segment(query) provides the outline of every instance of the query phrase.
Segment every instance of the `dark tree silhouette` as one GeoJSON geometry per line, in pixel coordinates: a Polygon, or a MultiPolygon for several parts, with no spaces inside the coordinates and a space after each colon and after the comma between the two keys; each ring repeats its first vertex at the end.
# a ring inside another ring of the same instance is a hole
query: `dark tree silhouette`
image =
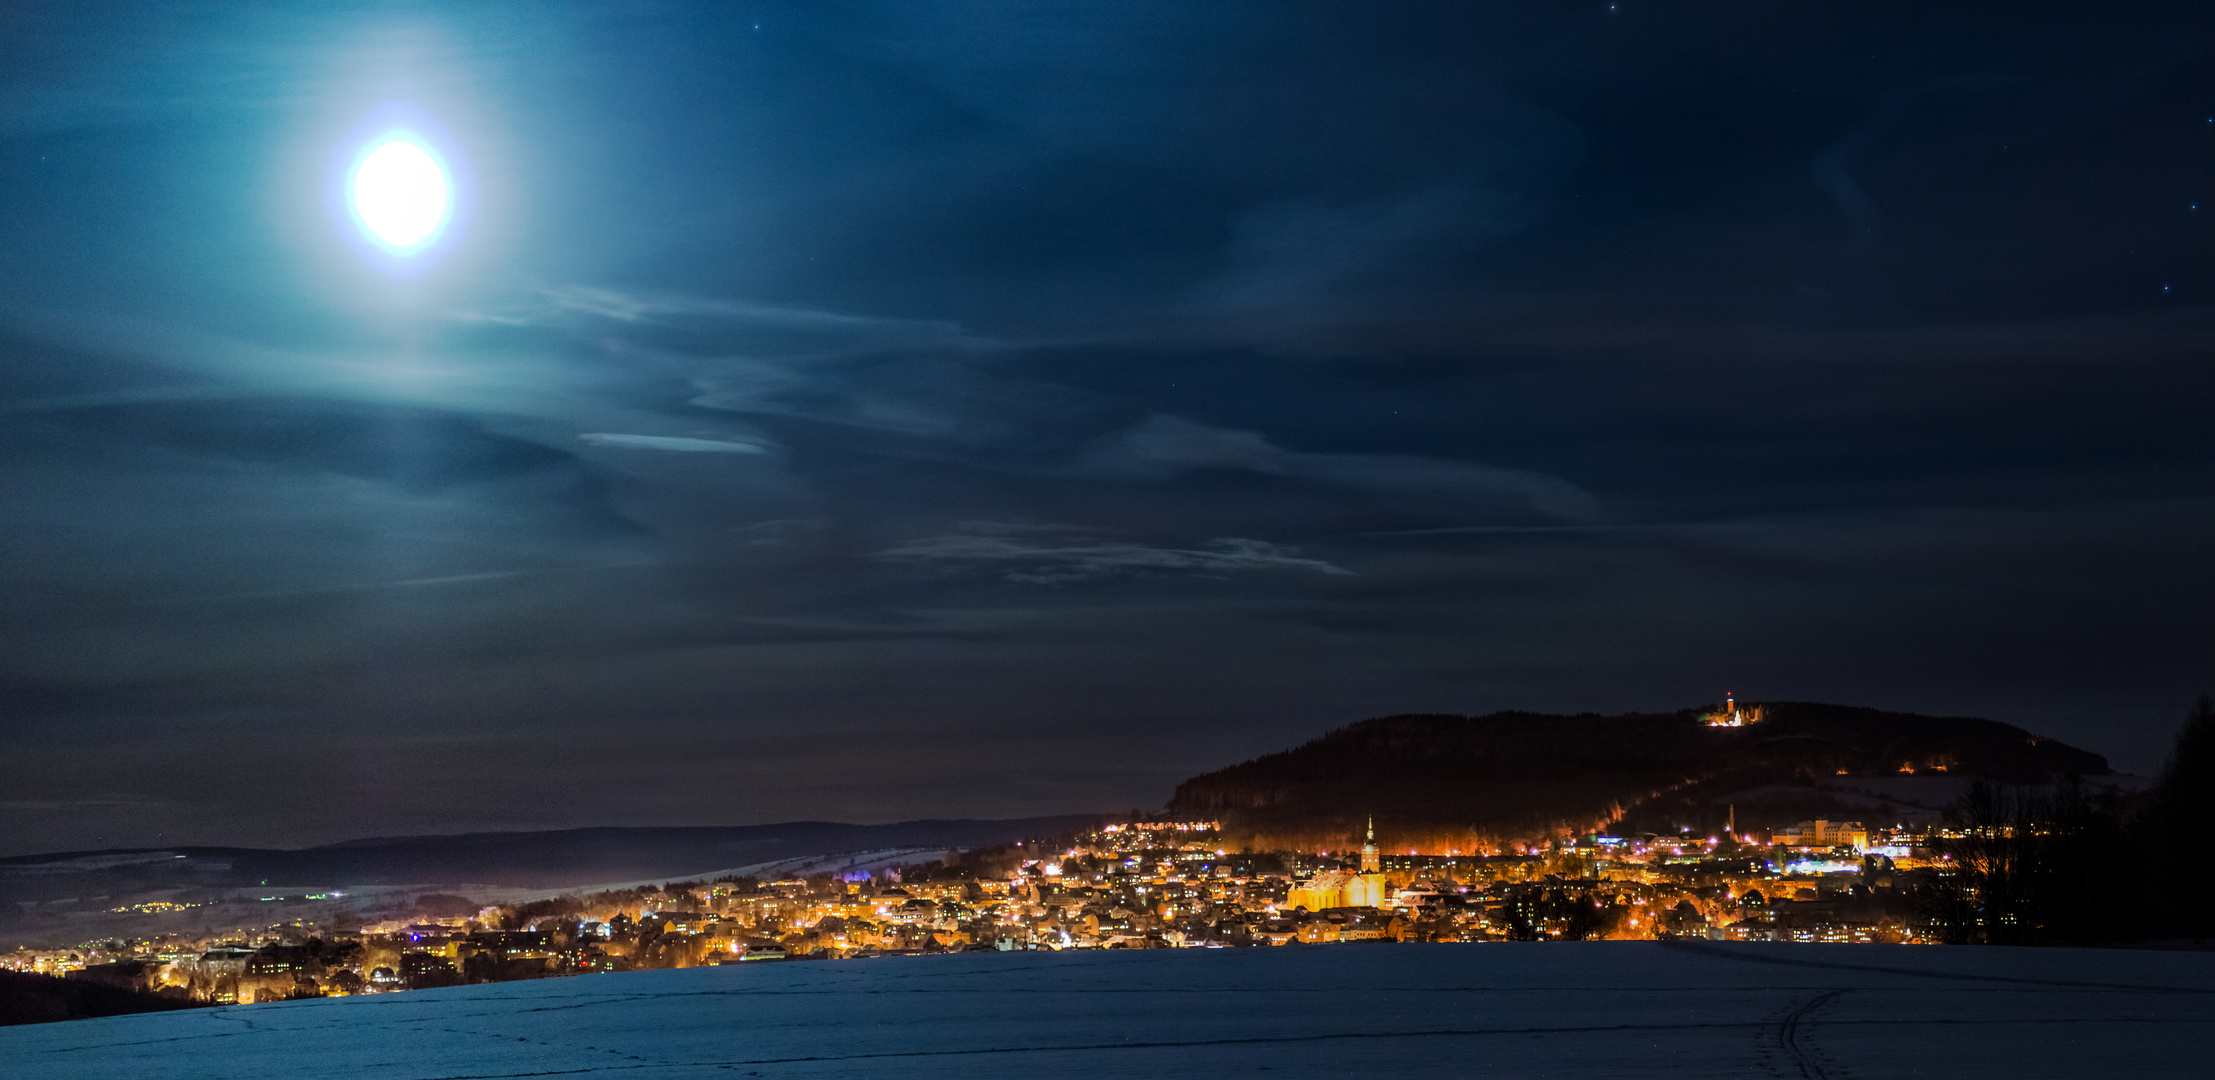
{"type": "Polygon", "coordinates": [[[2158,937],[2207,936],[2203,898],[2215,894],[2215,870],[2205,857],[2209,836],[2215,836],[2215,703],[2203,695],[2185,720],[2170,758],[2153,790],[2135,805],[2110,794],[2095,799],[2074,778],[2053,787],[2013,787],[1978,781],[1953,811],[1960,835],[1939,846],[1953,863],[1949,871],[1922,875],[1915,889],[1933,934],[1946,942],[2002,944],[2095,944],[2158,937]]]}
{"type": "Polygon", "coordinates": [[[1955,809],[1960,835],[1938,846],[1952,861],[1953,869],[1926,882],[1922,895],[1924,912],[1940,939],[1952,943],[2019,944],[2108,942],[2137,936],[2143,929],[2140,861],[2115,809],[2095,802],[2074,779],[2052,788],[2019,788],[1976,781],[1955,809]]]}
{"type": "Polygon", "coordinates": [[[2205,855],[2209,836],[2215,836],[2215,703],[2203,694],[2177,735],[2172,753],[2154,789],[2143,823],[2157,914],[2162,932],[2182,936],[2205,936],[2208,931],[2202,912],[2206,896],[2215,895],[2215,869],[2205,855]]]}

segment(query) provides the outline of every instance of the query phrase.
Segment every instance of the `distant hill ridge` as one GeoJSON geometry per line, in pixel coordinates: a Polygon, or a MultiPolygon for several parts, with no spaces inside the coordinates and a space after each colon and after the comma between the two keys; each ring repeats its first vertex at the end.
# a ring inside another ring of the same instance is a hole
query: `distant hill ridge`
{"type": "Polygon", "coordinates": [[[1681,827],[1716,828],[1734,806],[1741,825],[1853,806],[1828,790],[1850,778],[1919,776],[1976,777],[2025,784],[2112,773],[2104,757],[2000,722],[1964,717],[1938,717],[1818,703],[1766,702],[1759,722],[1741,727],[1708,727],[1703,718],[1713,707],[1611,716],[1502,712],[1485,716],[1401,715],[1368,720],[1334,730],[1303,745],[1189,779],[1178,786],[1167,808],[1172,814],[1222,819],[1231,836],[1261,848],[1342,848],[1369,814],[1394,838],[1391,846],[1462,850],[1615,826],[1673,831],[1681,827]]]}
{"type": "Polygon", "coordinates": [[[1004,820],[920,820],[873,826],[813,821],[726,827],[605,827],[547,831],[367,838],[301,849],[190,847],[72,852],[0,858],[0,881],[21,886],[39,876],[63,872],[104,873],[119,877],[174,876],[200,884],[396,884],[469,883],[546,888],[687,874],[796,857],[875,849],[984,846],[1080,830],[1104,819],[1098,813],[1004,820]]]}

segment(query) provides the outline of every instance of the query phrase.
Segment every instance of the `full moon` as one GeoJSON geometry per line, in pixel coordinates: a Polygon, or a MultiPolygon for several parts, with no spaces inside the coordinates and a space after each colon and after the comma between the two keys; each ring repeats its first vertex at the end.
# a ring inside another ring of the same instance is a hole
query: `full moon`
{"type": "Polygon", "coordinates": [[[360,159],[350,180],[350,197],[355,216],[366,234],[393,254],[412,255],[434,237],[447,218],[451,200],[451,184],[438,160],[411,134],[396,132],[380,137],[360,159]]]}

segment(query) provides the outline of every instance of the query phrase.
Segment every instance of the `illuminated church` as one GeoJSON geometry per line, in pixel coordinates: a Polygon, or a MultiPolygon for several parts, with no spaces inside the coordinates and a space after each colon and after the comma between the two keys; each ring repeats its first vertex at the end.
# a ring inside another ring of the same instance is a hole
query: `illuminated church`
{"type": "Polygon", "coordinates": [[[1306,882],[1295,886],[1288,892],[1287,907],[1305,907],[1310,912],[1343,907],[1384,907],[1393,893],[1392,885],[1381,871],[1381,854],[1374,837],[1374,818],[1369,821],[1365,842],[1361,849],[1360,873],[1330,871],[1317,874],[1306,882]]]}

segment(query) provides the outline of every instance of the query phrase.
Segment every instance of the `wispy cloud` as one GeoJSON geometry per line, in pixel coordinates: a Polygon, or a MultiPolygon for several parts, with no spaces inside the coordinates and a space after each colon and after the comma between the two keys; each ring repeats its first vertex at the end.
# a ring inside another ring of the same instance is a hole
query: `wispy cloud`
{"type": "Polygon", "coordinates": [[[1143,423],[1093,444],[1086,457],[1099,470],[1140,475],[1165,475],[1190,470],[1248,471],[1382,493],[1482,504],[1520,504],[1559,520],[1590,521],[1601,516],[1596,499],[1575,484],[1550,474],[1413,455],[1296,452],[1277,446],[1256,432],[1211,427],[1171,415],[1157,414],[1143,423]]]}
{"type": "Polygon", "coordinates": [[[21,812],[36,812],[128,807],[152,807],[172,805],[166,801],[117,796],[105,798],[42,800],[36,799],[0,801],[0,811],[21,812]]]}
{"type": "Polygon", "coordinates": [[[787,330],[818,330],[872,334],[897,333],[906,337],[925,337],[952,341],[967,336],[959,323],[945,320],[920,320],[850,314],[826,310],[758,303],[744,300],[676,294],[633,293],[605,287],[570,285],[544,288],[540,293],[560,312],[593,316],[630,324],[685,317],[702,318],[787,330]]]}
{"type": "Polygon", "coordinates": [[[399,579],[341,583],[298,587],[183,596],[148,600],[149,604],[160,606],[180,606],[247,601],[293,599],[308,596],[379,592],[393,590],[433,589],[456,585],[464,585],[570,571],[564,570],[503,570],[399,579]]]}
{"type": "Polygon", "coordinates": [[[960,532],[915,540],[877,553],[878,560],[997,569],[1007,581],[1030,584],[1058,584],[1149,572],[1222,573],[1261,570],[1303,570],[1332,575],[1352,575],[1349,571],[1324,561],[1299,557],[1293,550],[1265,541],[1242,538],[1217,538],[1198,548],[1173,548],[1099,538],[1069,526],[1015,526],[992,523],[970,523],[960,532]]]}
{"type": "Polygon", "coordinates": [[[726,453],[759,454],[766,453],[768,448],[756,443],[710,439],[611,433],[585,433],[578,436],[582,441],[597,446],[679,453],[726,453]]]}
{"type": "Polygon", "coordinates": [[[787,546],[805,537],[822,533],[831,523],[826,519],[777,519],[735,528],[731,531],[743,538],[750,546],[787,546]]]}
{"type": "Polygon", "coordinates": [[[1432,188],[1344,206],[1305,200],[1267,203],[1247,211],[1236,221],[1226,272],[1202,290],[1203,304],[1229,312],[1265,311],[1301,322],[1343,314],[1343,308],[1368,309],[1387,283],[1399,284],[1456,254],[1521,230],[1538,216],[1527,200],[1507,193],[1456,188],[1432,188]]]}

